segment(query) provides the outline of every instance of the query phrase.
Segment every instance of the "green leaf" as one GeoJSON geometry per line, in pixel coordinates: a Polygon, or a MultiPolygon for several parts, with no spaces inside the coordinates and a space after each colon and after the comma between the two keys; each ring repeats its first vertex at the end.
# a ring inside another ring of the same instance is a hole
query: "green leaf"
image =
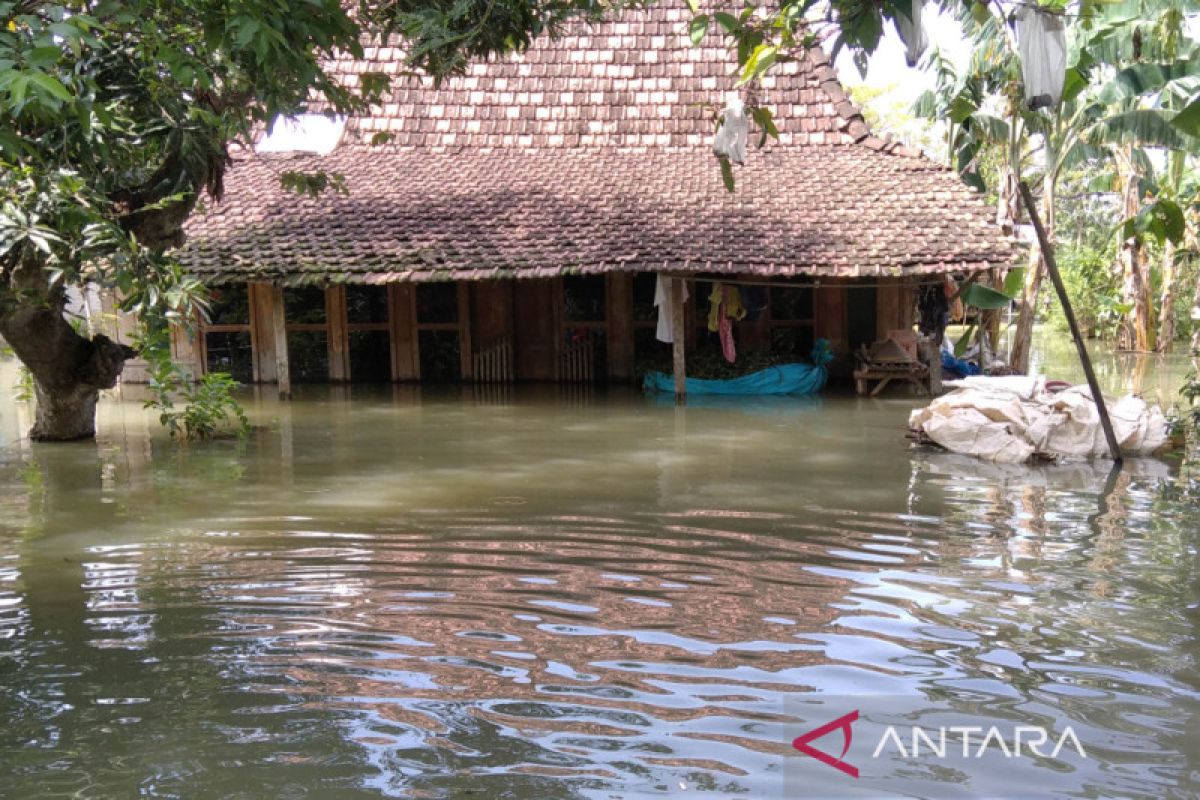
{"type": "Polygon", "coordinates": [[[40,69],[44,69],[57,63],[62,56],[62,52],[58,47],[52,46],[34,48],[29,54],[26,60],[28,66],[40,69]]]}
{"type": "Polygon", "coordinates": [[[767,44],[760,44],[752,51],[743,68],[742,75],[738,83],[739,87],[755,79],[761,75],[774,64],[777,57],[777,47],[767,44]]]}
{"type": "Polygon", "coordinates": [[[770,109],[765,107],[756,107],[751,109],[751,115],[761,132],[761,136],[758,146],[763,147],[766,143],[768,136],[779,139],[779,132],[773,120],[770,109]]]}
{"type": "Polygon", "coordinates": [[[1173,118],[1171,124],[1177,129],[1190,136],[1200,137],[1200,95],[1196,95],[1188,105],[1173,118]]]}
{"type": "Polygon", "coordinates": [[[971,340],[976,328],[975,324],[970,324],[962,335],[956,342],[954,346],[954,354],[956,358],[962,358],[968,350],[971,340]]]}
{"type": "Polygon", "coordinates": [[[1098,99],[1102,104],[1109,105],[1162,90],[1170,83],[1179,79],[1192,77],[1200,71],[1200,58],[1160,64],[1142,63],[1133,65],[1121,70],[1099,92],[1098,99]]]}
{"type": "Polygon", "coordinates": [[[1077,97],[1089,86],[1089,82],[1087,78],[1079,68],[1075,67],[1071,67],[1066,70],[1063,92],[1063,103],[1067,103],[1073,100],[1077,97]]]}
{"type": "Polygon", "coordinates": [[[732,193],[735,189],[735,182],[731,163],[727,157],[719,157],[720,166],[723,183],[727,191],[732,193]]]}
{"type": "Polygon", "coordinates": [[[950,111],[950,118],[953,123],[958,124],[962,123],[978,110],[977,105],[969,99],[962,96],[955,98],[951,104],[950,111]]]}
{"type": "Polygon", "coordinates": [[[993,310],[1005,308],[1012,302],[1012,298],[990,287],[977,283],[972,283],[963,290],[961,298],[965,304],[984,310],[993,310]]]}
{"type": "Polygon", "coordinates": [[[699,45],[707,33],[709,28],[710,18],[706,15],[700,15],[693,18],[689,25],[689,36],[693,45],[699,45]]]}
{"type": "Polygon", "coordinates": [[[1022,294],[1026,269],[1022,267],[1009,270],[1008,274],[1006,275],[1002,290],[1005,296],[1015,300],[1022,294]]]}
{"type": "Polygon", "coordinates": [[[1185,150],[1195,146],[1179,130],[1169,112],[1159,109],[1135,109],[1118,114],[1095,123],[1087,132],[1085,139],[1089,144],[1135,144],[1165,147],[1171,149],[1185,150]]]}
{"type": "Polygon", "coordinates": [[[41,91],[51,96],[58,101],[67,102],[71,101],[73,97],[69,90],[59,81],[51,75],[40,72],[31,72],[28,76],[31,83],[41,91]]]}
{"type": "Polygon", "coordinates": [[[729,33],[734,33],[740,28],[740,24],[734,16],[724,12],[717,12],[712,17],[729,33]]]}
{"type": "Polygon", "coordinates": [[[687,6],[693,15],[699,14],[700,6],[699,0],[687,0],[687,6]]]}

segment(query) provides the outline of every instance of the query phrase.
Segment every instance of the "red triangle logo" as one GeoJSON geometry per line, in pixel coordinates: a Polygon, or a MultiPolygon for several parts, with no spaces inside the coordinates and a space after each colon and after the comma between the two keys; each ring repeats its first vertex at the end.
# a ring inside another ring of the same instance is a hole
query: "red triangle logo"
{"type": "Polygon", "coordinates": [[[859,710],[855,710],[798,737],[793,741],[792,745],[797,751],[810,756],[855,778],[859,778],[859,769],[842,760],[848,751],[852,740],[851,724],[859,718],[859,710]],[[810,743],[838,729],[842,730],[844,738],[842,753],[837,757],[812,747],[810,743]]]}

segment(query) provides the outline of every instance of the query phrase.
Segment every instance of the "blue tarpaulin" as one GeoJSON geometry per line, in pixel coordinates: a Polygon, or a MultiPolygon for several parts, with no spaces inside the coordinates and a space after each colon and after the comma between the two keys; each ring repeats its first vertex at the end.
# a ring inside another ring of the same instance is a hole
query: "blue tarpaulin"
{"type": "MultiPolygon", "coordinates": [[[[826,365],[832,360],[833,356],[828,340],[818,339],[812,352],[813,364],[792,363],[778,365],[733,379],[715,380],[692,378],[686,378],[686,392],[690,395],[769,395],[813,394],[821,391],[825,385],[827,377],[826,365]]],[[[645,393],[664,392],[674,392],[674,380],[672,375],[660,372],[648,372],[644,380],[645,393]]]]}
{"type": "Polygon", "coordinates": [[[956,358],[952,353],[942,350],[941,355],[943,375],[946,377],[957,379],[975,375],[980,375],[982,371],[978,364],[962,359],[956,358]]]}

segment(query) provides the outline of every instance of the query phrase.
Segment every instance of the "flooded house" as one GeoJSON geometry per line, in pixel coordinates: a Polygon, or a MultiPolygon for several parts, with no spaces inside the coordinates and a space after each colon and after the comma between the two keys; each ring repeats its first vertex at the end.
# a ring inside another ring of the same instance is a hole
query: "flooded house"
{"type": "Polygon", "coordinates": [[[439,85],[405,76],[400,48],[367,46],[363,60],[339,59],[332,69],[349,86],[370,71],[390,76],[392,89],[371,113],[329,123],[335,145],[327,152],[249,152],[239,155],[226,176],[226,195],[191,220],[181,262],[214,289],[213,311],[192,336],[177,335],[176,356],[196,370],[225,370],[243,382],[278,383],[285,393],[292,382],[469,381],[630,382],[643,364],[668,364],[721,346],[708,324],[714,283],[739,287],[747,314],[732,328],[739,353],[764,352],[777,361],[805,361],[816,339],[827,338],[836,356],[833,375],[849,374],[853,349],[896,329],[912,328],[920,287],[1008,266],[1014,253],[983,200],[950,170],[899,144],[873,135],[819,47],[781,65],[753,91],[737,88],[737,64],[725,41],[714,34],[692,47],[686,9],[665,7],[634,11],[599,26],[577,25],[555,40],[539,39],[526,53],[477,65],[439,85]],[[779,137],[763,137],[752,126],[745,164],[732,166],[737,189],[727,191],[712,146],[716,120],[733,92],[749,105],[770,108],[779,137]],[[281,188],[288,173],[335,176],[345,187],[309,197],[281,188]],[[658,315],[676,311],[683,340],[667,345],[658,315]]]}

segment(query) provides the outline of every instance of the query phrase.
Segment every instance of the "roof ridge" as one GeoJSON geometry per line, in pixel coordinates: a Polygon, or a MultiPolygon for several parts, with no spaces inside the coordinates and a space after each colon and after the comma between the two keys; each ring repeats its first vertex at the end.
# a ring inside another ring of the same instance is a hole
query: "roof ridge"
{"type": "Polygon", "coordinates": [[[860,108],[846,90],[829,55],[818,44],[808,48],[807,55],[811,62],[811,68],[819,81],[822,88],[835,104],[838,114],[848,121],[842,130],[849,135],[853,144],[861,145],[882,153],[927,160],[934,166],[945,169],[945,167],[920,148],[913,148],[902,140],[889,134],[873,131],[860,108]]]}

